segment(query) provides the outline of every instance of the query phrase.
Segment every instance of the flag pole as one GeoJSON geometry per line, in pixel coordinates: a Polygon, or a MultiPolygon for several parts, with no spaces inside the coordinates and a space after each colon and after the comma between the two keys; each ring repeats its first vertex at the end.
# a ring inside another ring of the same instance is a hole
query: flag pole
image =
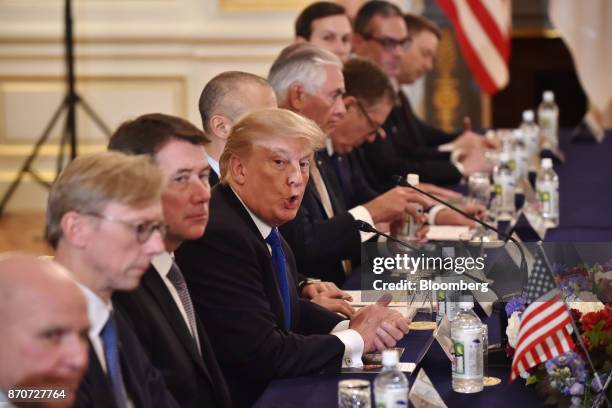
{"type": "MultiPolygon", "coordinates": [[[[583,341],[573,316],[570,308],[561,289],[557,288],[560,292],[561,298],[568,314],[569,314],[572,327],[576,335],[579,344],[586,356],[589,365],[593,371],[597,382],[599,386],[602,390],[602,393],[604,388],[598,375],[587,348],[583,341]]],[[[551,265],[547,256],[544,250],[542,241],[538,241],[537,245],[541,254],[542,254],[542,258],[546,265],[546,269],[551,276],[554,282],[555,281],[551,265]]],[[[605,394],[604,398],[609,408],[610,403],[605,394]]]]}

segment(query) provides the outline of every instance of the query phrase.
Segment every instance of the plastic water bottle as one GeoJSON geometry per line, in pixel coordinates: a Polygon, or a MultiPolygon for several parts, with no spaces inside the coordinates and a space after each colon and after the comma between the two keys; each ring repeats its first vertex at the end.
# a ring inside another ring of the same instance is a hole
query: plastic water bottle
{"type": "Polygon", "coordinates": [[[375,377],[374,386],[375,408],[401,408],[408,407],[409,382],[406,376],[397,367],[399,360],[399,353],[395,350],[384,350],[382,354],[382,358],[383,370],[375,377]]]}
{"type": "MultiPolygon", "coordinates": [[[[446,291],[441,289],[434,290],[434,294],[436,301],[436,323],[438,323],[443,319],[446,314],[446,291]]],[[[438,284],[442,283],[442,279],[439,277],[437,277],[433,280],[438,284]]]]}
{"type": "MultiPolygon", "coordinates": [[[[409,240],[416,240],[416,232],[422,227],[422,223],[418,222],[412,215],[406,213],[404,226],[401,230],[400,235],[404,236],[409,240]]],[[[410,173],[407,176],[407,182],[412,185],[418,187],[420,181],[418,174],[410,173]]],[[[416,208],[418,214],[423,214],[423,208],[419,203],[413,204],[416,208]]]]}
{"type": "Polygon", "coordinates": [[[451,336],[452,346],[451,353],[453,357],[452,362],[452,387],[455,392],[464,393],[475,393],[483,390],[483,325],[479,318],[473,311],[473,302],[471,297],[464,297],[460,303],[460,312],[451,323],[451,336]]]}
{"type": "Polygon", "coordinates": [[[554,93],[549,90],[543,92],[543,99],[538,108],[538,121],[541,131],[543,148],[544,147],[549,149],[558,147],[558,128],[559,110],[557,105],[555,102],[554,93]]]}
{"type": "Polygon", "coordinates": [[[534,120],[534,112],[531,110],[525,110],[522,115],[523,121],[520,128],[523,133],[525,147],[528,153],[529,161],[528,159],[529,171],[536,171],[539,158],[540,148],[540,131],[539,127],[534,120]]]}
{"type": "Polygon", "coordinates": [[[461,291],[460,291],[450,289],[445,291],[445,314],[448,320],[451,321],[457,316],[460,310],[460,305],[459,305],[461,297],[461,291]]]}
{"type": "Polygon", "coordinates": [[[559,224],[559,195],[558,191],[559,187],[559,179],[553,168],[552,158],[543,158],[541,162],[541,167],[536,180],[536,185],[537,197],[542,218],[546,227],[549,228],[557,227],[559,224]]]}
{"type": "Polygon", "coordinates": [[[513,130],[513,139],[511,159],[511,165],[515,173],[515,178],[517,181],[523,178],[527,178],[528,174],[528,169],[529,153],[526,146],[524,133],[519,129],[513,130]]]}
{"type": "Polygon", "coordinates": [[[508,152],[501,152],[499,158],[499,163],[494,169],[494,173],[493,177],[494,181],[495,203],[494,203],[497,213],[497,220],[510,220],[514,217],[516,209],[515,204],[516,183],[513,170],[510,165],[510,158],[508,152]]]}

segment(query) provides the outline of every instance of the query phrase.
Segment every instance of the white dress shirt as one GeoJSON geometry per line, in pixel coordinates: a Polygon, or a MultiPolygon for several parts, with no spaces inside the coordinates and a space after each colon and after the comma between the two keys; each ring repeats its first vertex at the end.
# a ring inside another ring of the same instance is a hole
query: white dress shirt
{"type": "Polygon", "coordinates": [[[209,155],[207,157],[208,163],[213,171],[220,177],[220,166],[219,162],[214,159],[209,155]]]}
{"type": "MultiPolygon", "coordinates": [[[[364,348],[364,342],[360,334],[355,330],[349,328],[350,320],[343,320],[334,327],[330,333],[338,337],[345,347],[343,358],[343,367],[362,367],[363,365],[361,358],[364,348]]],[[[234,190],[234,192],[249,214],[264,239],[266,239],[272,230],[272,227],[271,227],[253,213],[250,210],[244,203],[238,194],[234,190]]],[[[270,254],[272,250],[269,244],[267,244],[270,254]]]]}

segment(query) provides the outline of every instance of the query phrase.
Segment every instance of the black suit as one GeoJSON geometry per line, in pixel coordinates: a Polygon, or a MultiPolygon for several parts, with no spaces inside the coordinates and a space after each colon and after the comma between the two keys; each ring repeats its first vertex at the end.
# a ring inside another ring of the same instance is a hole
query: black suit
{"type": "Polygon", "coordinates": [[[220,183],[212,191],[210,206],[211,217],[205,235],[198,240],[184,242],[176,252],[176,260],[184,274],[198,313],[208,332],[219,362],[229,384],[235,406],[246,407],[252,405],[271,379],[308,375],[330,370],[336,372],[340,369],[345,345],[335,336],[327,334],[341,321],[340,317],[310,302],[298,298],[296,287],[296,266],[292,252],[286,242],[282,242],[286,256],[291,303],[291,331],[284,330],[284,310],[272,258],[266,243],[247,211],[229,186],[220,183]]]}
{"type": "Polygon", "coordinates": [[[335,154],[331,157],[331,161],[342,190],[344,199],[349,209],[359,205],[362,205],[376,198],[379,194],[369,183],[365,176],[361,165],[355,156],[350,154],[335,154]]]}
{"type": "Polygon", "coordinates": [[[406,118],[406,123],[410,125],[412,134],[414,135],[415,141],[419,146],[436,147],[454,141],[460,133],[448,133],[440,129],[434,127],[421,120],[413,111],[411,103],[405,94],[400,91],[400,104],[406,118]]]}
{"type": "Polygon", "coordinates": [[[219,182],[220,181],[219,176],[211,167],[208,179],[209,179],[209,183],[211,187],[212,187],[216,186],[219,182]]]}
{"type": "MultiPolygon", "coordinates": [[[[120,362],[123,379],[127,393],[136,408],[153,407],[180,407],[169,392],[160,372],[154,368],[126,320],[121,316],[120,312],[115,312],[115,317],[118,335],[120,362]]],[[[89,352],[89,366],[79,386],[75,407],[92,408],[112,408],[116,406],[111,385],[109,378],[102,368],[94,349],[90,343],[89,352]]]]}
{"type": "Polygon", "coordinates": [[[171,392],[181,407],[230,407],[231,403],[226,384],[214,355],[208,336],[197,318],[196,322],[202,355],[198,352],[197,345],[168,289],[158,272],[151,266],[144,275],[140,286],[134,291],[113,294],[113,305],[127,317],[154,366],[160,370],[171,392]]]}
{"type": "Polygon", "coordinates": [[[379,191],[388,189],[393,186],[392,181],[392,175],[405,175],[409,173],[419,174],[421,181],[444,185],[450,185],[458,183],[461,179],[462,175],[457,168],[450,161],[450,152],[440,152],[435,148],[429,147],[425,142],[426,136],[421,133],[427,128],[416,123],[414,113],[410,117],[406,106],[399,104],[394,107],[383,126],[387,135],[386,139],[378,138],[372,143],[366,143],[359,148],[363,151],[370,173],[374,175],[374,179],[370,183],[379,191]]]}
{"type": "Polygon", "coordinates": [[[317,165],[327,189],[334,212],[334,217],[328,218],[311,176],[308,182],[304,197],[295,219],[279,228],[295,254],[299,271],[304,275],[316,277],[341,285],[345,279],[345,275],[342,264],[342,259],[349,259],[355,266],[360,262],[361,254],[361,239],[359,231],[355,226],[355,219],[348,211],[339,182],[333,169],[333,165],[326,151],[318,151],[316,155],[317,165]]]}

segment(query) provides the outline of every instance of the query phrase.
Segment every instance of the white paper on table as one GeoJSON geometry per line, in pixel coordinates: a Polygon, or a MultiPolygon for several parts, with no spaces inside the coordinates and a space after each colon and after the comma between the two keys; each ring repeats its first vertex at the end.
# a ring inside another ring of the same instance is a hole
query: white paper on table
{"type": "Polygon", "coordinates": [[[423,368],[421,368],[413,384],[409,393],[409,399],[415,408],[448,408],[437,391],[423,368]]]}
{"type": "Polygon", "coordinates": [[[428,230],[427,237],[429,240],[452,241],[459,241],[461,236],[470,232],[470,228],[467,226],[439,225],[431,225],[428,230]]]}

